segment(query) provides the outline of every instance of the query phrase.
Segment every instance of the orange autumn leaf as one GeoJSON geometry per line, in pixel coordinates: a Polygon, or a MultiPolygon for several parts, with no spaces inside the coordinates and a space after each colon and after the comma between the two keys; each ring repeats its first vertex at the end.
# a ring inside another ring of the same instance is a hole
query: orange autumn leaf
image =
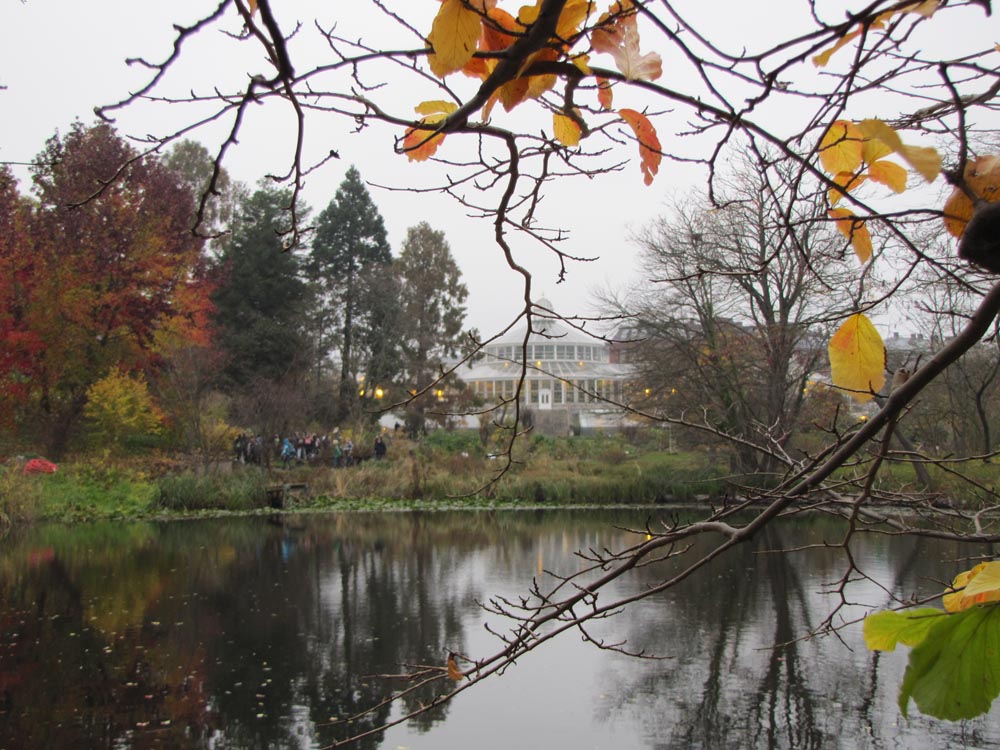
{"type": "Polygon", "coordinates": [[[457,682],[462,680],[465,676],[460,668],[454,655],[449,653],[446,664],[446,670],[449,678],[452,680],[457,682]]]}
{"type": "Polygon", "coordinates": [[[606,78],[597,77],[597,97],[602,109],[609,112],[612,108],[613,102],[613,90],[610,82],[606,78]]]}
{"type": "Polygon", "coordinates": [[[517,78],[504,84],[498,89],[496,93],[505,111],[509,112],[528,97],[529,87],[529,79],[525,78],[517,78]]]}
{"type": "MultiPolygon", "coordinates": [[[[1000,156],[983,156],[967,164],[965,169],[964,178],[965,185],[979,198],[988,202],[1000,201],[1000,156]]],[[[945,225],[949,233],[956,237],[961,237],[965,230],[965,226],[972,216],[974,207],[971,198],[959,187],[955,187],[943,208],[945,225]]]]}
{"type": "Polygon", "coordinates": [[[907,174],[905,168],[893,162],[882,160],[877,160],[869,164],[868,174],[869,178],[873,181],[887,186],[896,193],[902,193],[906,190],[907,174]]]}
{"type": "Polygon", "coordinates": [[[864,136],[857,126],[852,122],[844,120],[838,120],[832,123],[822,138],[819,145],[819,157],[824,169],[830,174],[851,173],[857,172],[861,166],[864,136]]]}
{"type": "Polygon", "coordinates": [[[859,174],[845,172],[836,174],[832,177],[832,181],[838,185],[838,188],[831,188],[828,192],[828,199],[831,206],[835,206],[843,197],[866,181],[867,175],[863,173],[859,174]]]}
{"type": "Polygon", "coordinates": [[[462,70],[474,53],[481,34],[481,18],[479,14],[467,7],[462,0],[443,0],[433,23],[428,40],[434,52],[428,56],[428,62],[432,72],[437,76],[442,78],[454,72],[462,70]]]}
{"type": "Polygon", "coordinates": [[[921,147],[905,145],[898,152],[909,165],[929,183],[934,181],[941,172],[941,158],[937,150],[931,147],[921,147]]]}
{"type": "MultiPolygon", "coordinates": [[[[445,139],[445,134],[431,134],[433,131],[418,127],[411,127],[405,132],[402,143],[403,150],[410,161],[424,161],[433,156],[445,139]]],[[[444,116],[436,116],[421,119],[420,125],[432,125],[437,124],[444,119],[444,116]]]]}
{"type": "Polygon", "coordinates": [[[835,208],[827,212],[830,218],[834,219],[837,228],[851,243],[852,247],[861,263],[865,263],[871,258],[873,251],[872,240],[864,221],[847,209],[835,208]]]}
{"type": "Polygon", "coordinates": [[[660,144],[655,128],[646,116],[632,109],[622,109],[617,112],[627,124],[632,128],[639,143],[640,151],[640,164],[644,177],[644,182],[647,186],[652,184],[653,178],[657,174],[662,157],[660,144]]]}
{"type": "Polygon", "coordinates": [[[834,385],[849,391],[854,399],[862,403],[870,400],[873,393],[879,392],[885,384],[885,350],[883,342],[875,327],[865,315],[858,313],[851,316],[844,322],[831,339],[828,346],[828,352],[831,368],[831,380],[834,385]]]}
{"type": "Polygon", "coordinates": [[[441,100],[432,100],[423,102],[415,107],[416,113],[426,115],[419,120],[417,125],[407,129],[402,140],[402,149],[410,161],[425,161],[435,153],[445,138],[445,134],[441,133],[434,134],[432,126],[438,125],[457,109],[456,103],[441,100]]]}
{"type": "Polygon", "coordinates": [[[493,8],[487,13],[487,18],[482,21],[482,38],[481,50],[495,52],[505,50],[516,41],[523,28],[511,14],[501,8],[493,8]]]}

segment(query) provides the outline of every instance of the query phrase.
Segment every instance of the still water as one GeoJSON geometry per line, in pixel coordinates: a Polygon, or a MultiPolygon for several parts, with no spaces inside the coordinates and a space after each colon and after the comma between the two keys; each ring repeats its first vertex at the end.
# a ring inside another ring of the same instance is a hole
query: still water
{"type": "MultiPolygon", "coordinates": [[[[517,596],[544,570],[573,571],[581,564],[575,550],[619,547],[636,540],[626,529],[643,526],[649,510],[579,511],[573,510],[308,515],[155,523],[41,527],[16,531],[0,541],[0,750],[75,748],[322,748],[343,732],[334,722],[382,699],[392,685],[376,675],[396,674],[407,664],[442,664],[449,650],[482,657],[498,648],[479,603],[495,595],[517,596]]],[[[529,655],[499,678],[490,678],[435,713],[357,745],[392,750],[764,748],[1000,748],[1000,711],[973,722],[953,724],[926,720],[913,709],[907,722],[895,704],[907,651],[874,656],[864,650],[858,626],[847,627],[838,639],[797,640],[828,613],[833,600],[825,591],[842,574],[843,554],[827,548],[775,556],[764,551],[840,538],[833,521],[789,522],[669,593],[641,603],[602,625],[598,634],[668,658],[640,661],[592,647],[571,633],[529,655]]],[[[935,592],[961,567],[964,551],[951,544],[875,537],[854,542],[852,551],[862,571],[908,595],[935,592]]],[[[887,595],[872,583],[859,581],[849,591],[854,602],[883,606],[887,595]]],[[[616,589],[621,595],[647,586],[661,572],[647,567],[616,589]]]]}

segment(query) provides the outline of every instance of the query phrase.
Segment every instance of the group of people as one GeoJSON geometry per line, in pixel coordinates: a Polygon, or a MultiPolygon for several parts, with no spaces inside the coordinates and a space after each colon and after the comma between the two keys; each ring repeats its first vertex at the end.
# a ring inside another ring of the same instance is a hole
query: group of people
{"type": "Polygon", "coordinates": [[[387,457],[387,446],[381,434],[376,436],[370,455],[359,455],[352,440],[348,438],[342,442],[338,436],[298,433],[283,437],[276,435],[269,441],[252,433],[240,433],[234,440],[234,460],[238,463],[261,465],[264,461],[266,451],[274,449],[272,455],[276,455],[286,469],[294,464],[311,463],[322,460],[327,456],[331,456],[331,464],[335,469],[354,465],[370,457],[378,460],[387,457]]]}

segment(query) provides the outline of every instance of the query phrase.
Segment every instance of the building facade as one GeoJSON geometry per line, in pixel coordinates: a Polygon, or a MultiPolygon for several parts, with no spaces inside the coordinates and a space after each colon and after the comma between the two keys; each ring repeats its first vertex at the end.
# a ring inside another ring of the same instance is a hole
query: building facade
{"type": "Polygon", "coordinates": [[[456,373],[485,404],[513,403],[523,373],[519,397],[521,406],[537,416],[536,425],[551,433],[587,431],[596,427],[616,429],[624,411],[616,405],[625,401],[630,371],[627,366],[617,362],[610,344],[555,320],[535,320],[535,330],[526,338],[526,325],[519,326],[486,346],[469,366],[460,368],[456,373]]]}

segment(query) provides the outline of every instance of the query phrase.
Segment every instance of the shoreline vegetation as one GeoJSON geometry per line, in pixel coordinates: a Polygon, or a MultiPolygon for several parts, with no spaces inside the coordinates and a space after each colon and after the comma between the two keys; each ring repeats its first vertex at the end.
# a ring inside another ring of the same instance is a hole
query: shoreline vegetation
{"type": "MultiPolygon", "coordinates": [[[[532,436],[516,444],[511,465],[505,470],[507,457],[486,454],[473,433],[440,431],[419,442],[393,438],[387,458],[334,469],[327,458],[283,468],[280,461],[267,466],[244,465],[225,458],[209,461],[192,457],[169,457],[155,452],[129,456],[83,455],[68,459],[53,474],[24,474],[24,459],[10,459],[0,467],[0,527],[21,523],[178,518],[216,514],[264,512],[285,511],[450,509],[723,503],[744,496],[750,487],[761,487],[767,477],[729,475],[727,456],[706,450],[673,452],[657,438],[628,439],[622,436],[555,438],[532,436]]],[[[936,494],[951,504],[973,506],[975,497],[964,498],[953,488],[936,494]]],[[[904,489],[912,476],[904,465],[887,477],[904,489]]],[[[919,503],[932,499],[914,495],[919,503]]]]}

